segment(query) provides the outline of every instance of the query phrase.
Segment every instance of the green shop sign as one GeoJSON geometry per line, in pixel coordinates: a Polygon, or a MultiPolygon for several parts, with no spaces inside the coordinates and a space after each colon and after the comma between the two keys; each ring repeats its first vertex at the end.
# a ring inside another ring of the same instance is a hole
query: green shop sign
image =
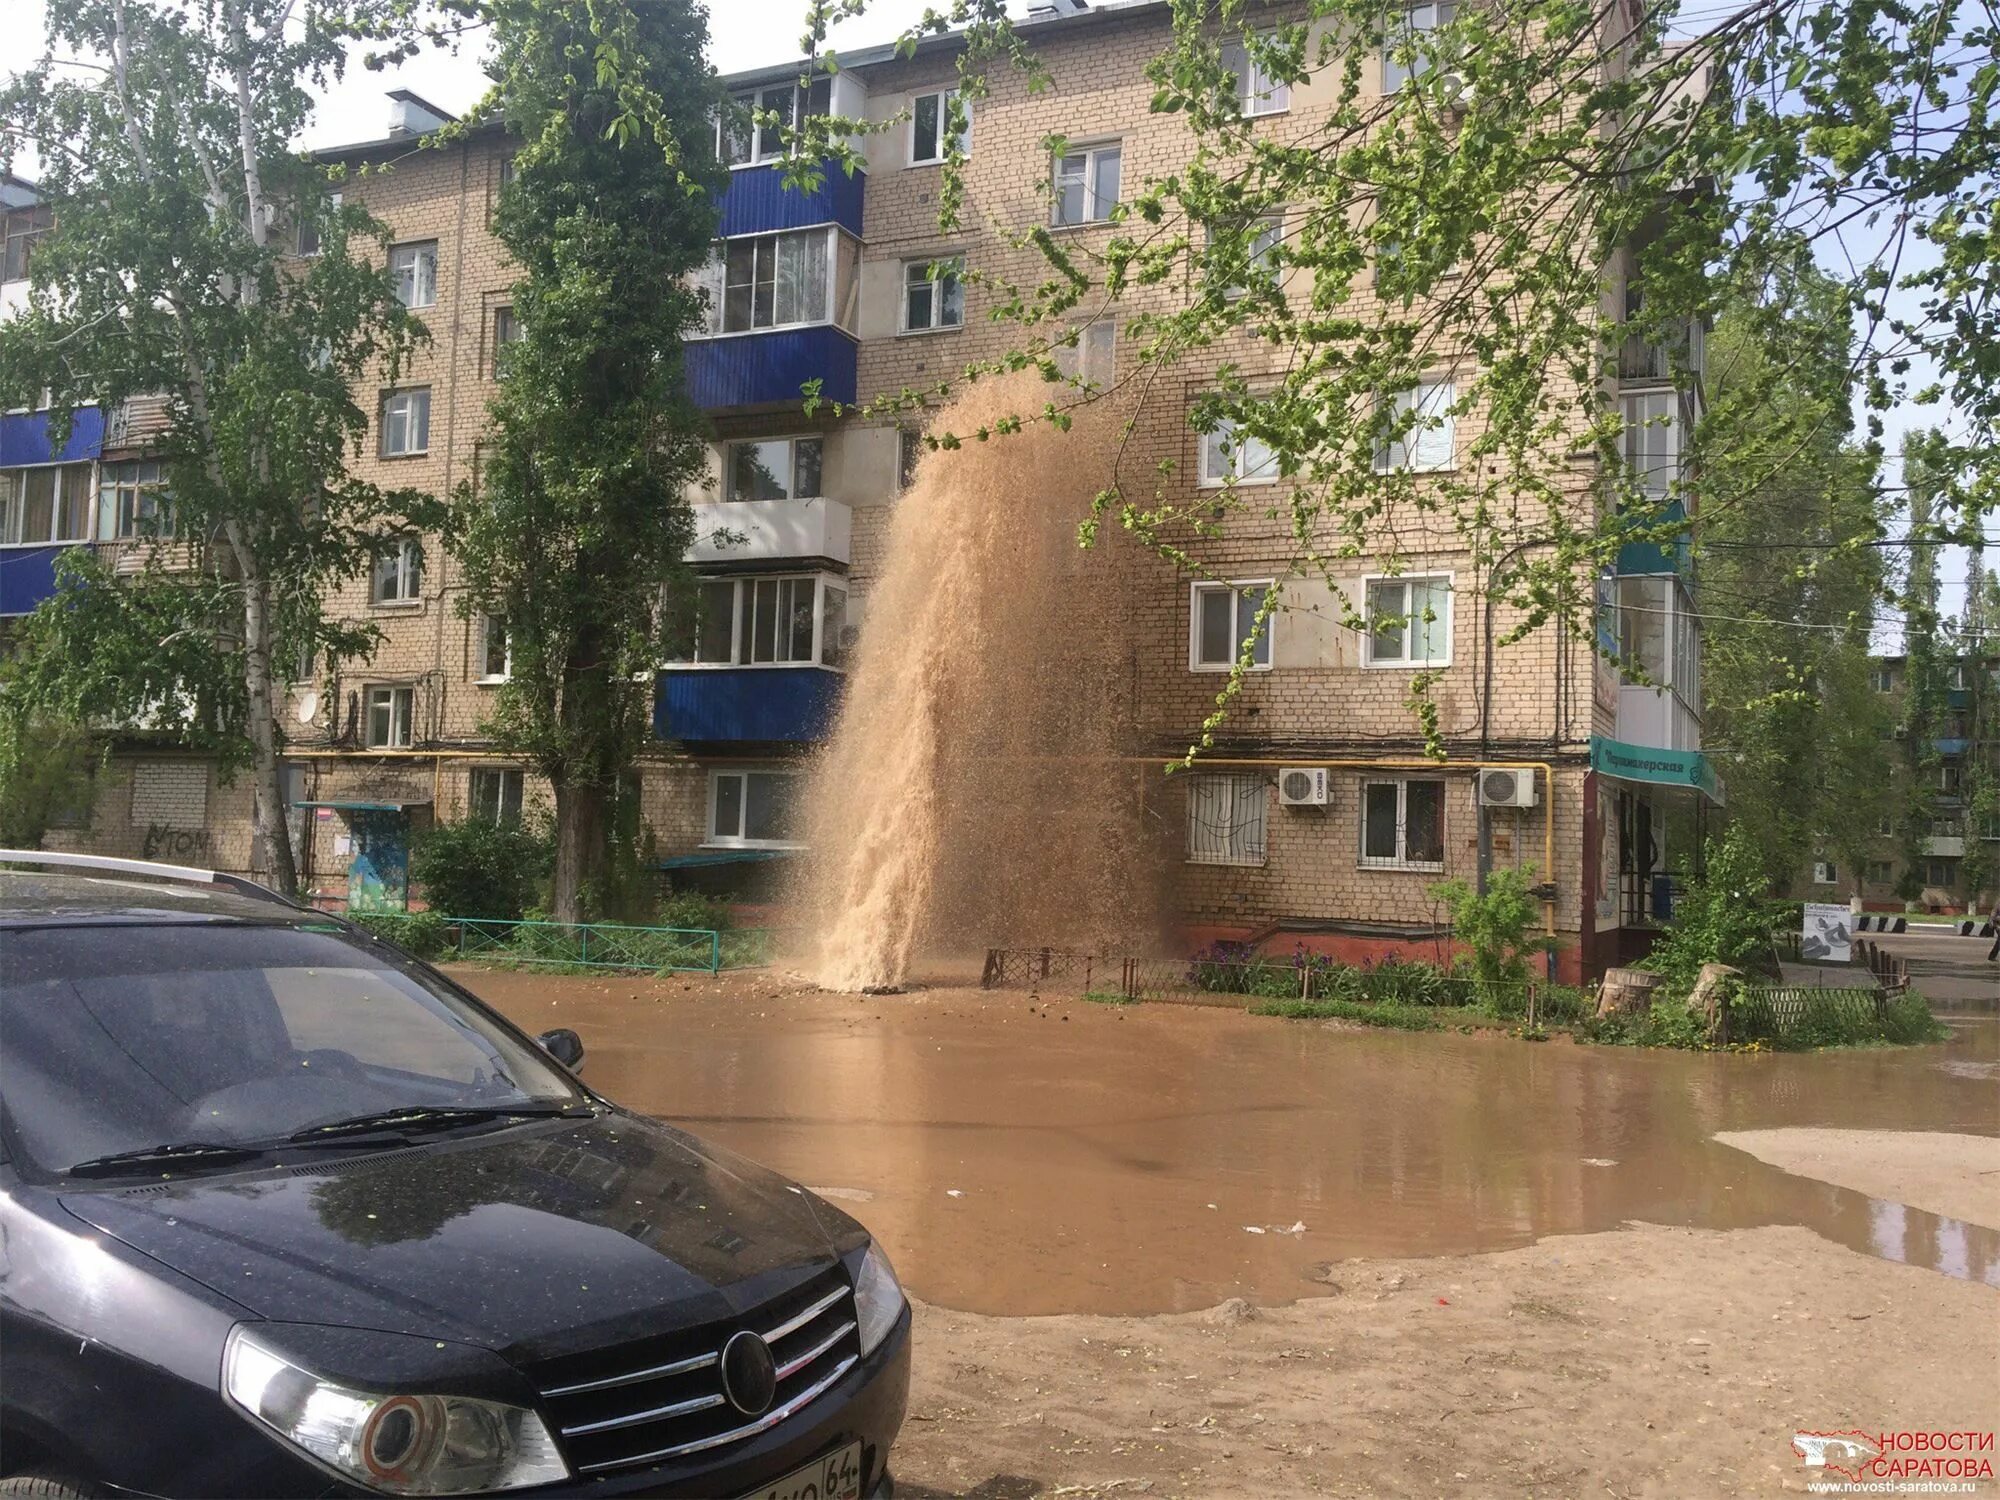
{"type": "Polygon", "coordinates": [[[1699,791],[1719,806],[1724,800],[1724,789],[1703,752],[1637,746],[1601,736],[1591,738],[1591,762],[1593,769],[1602,774],[1625,780],[1689,788],[1699,791]]]}

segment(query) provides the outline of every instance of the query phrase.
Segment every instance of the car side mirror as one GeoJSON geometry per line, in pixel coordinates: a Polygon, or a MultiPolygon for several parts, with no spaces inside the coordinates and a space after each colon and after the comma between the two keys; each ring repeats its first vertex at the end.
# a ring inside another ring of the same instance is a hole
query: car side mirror
{"type": "Polygon", "coordinates": [[[541,1034],[537,1039],[539,1045],[557,1061],[572,1071],[579,1071],[584,1055],[584,1046],[577,1032],[568,1028],[559,1028],[541,1034]]]}

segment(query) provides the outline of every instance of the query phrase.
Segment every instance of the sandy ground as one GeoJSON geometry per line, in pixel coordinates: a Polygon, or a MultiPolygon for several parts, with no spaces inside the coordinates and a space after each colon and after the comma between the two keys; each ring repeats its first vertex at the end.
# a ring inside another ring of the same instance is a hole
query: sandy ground
{"type": "Polygon", "coordinates": [[[1790,1444],[1794,1430],[1979,1429],[2000,1426],[2000,1291],[1861,1255],[1793,1226],[1717,1232],[1637,1226],[1485,1256],[1339,1263],[1327,1272],[1336,1294],[1270,1310],[1235,1301],[1203,1313],[1137,1318],[987,1318],[921,1307],[911,1414],[897,1448],[898,1496],[1331,1495],[1725,1496],[1804,1492],[1806,1472],[1790,1444]]]}
{"type": "Polygon", "coordinates": [[[2000,1138],[1936,1132],[1894,1132],[1805,1128],[1721,1132],[1714,1138],[1784,1170],[1965,1222],[2000,1229],[2000,1138]]]}

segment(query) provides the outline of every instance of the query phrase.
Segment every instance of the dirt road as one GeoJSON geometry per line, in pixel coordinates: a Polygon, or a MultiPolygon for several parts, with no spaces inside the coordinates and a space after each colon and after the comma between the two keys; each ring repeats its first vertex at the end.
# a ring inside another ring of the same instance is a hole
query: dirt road
{"type": "Polygon", "coordinates": [[[823,1189],[875,1229],[923,1304],[911,1415],[898,1451],[905,1495],[1180,1494],[1757,1494],[1804,1488],[1795,1430],[2000,1428],[2000,1232],[1837,1184],[1896,1181],[1891,1131],[2000,1136],[2000,1031],[1990,1019],[1961,1026],[1948,1047],[1783,1057],[1696,1056],[1523,1043],[1499,1036],[1356,1034],[1217,1011],[1103,1007],[949,989],[878,998],[820,996],[766,973],[634,982],[465,971],[464,978],[532,1030],[571,1024],[586,1038],[591,1081],[625,1103],[675,1120],[823,1189]],[[1711,1139],[1719,1131],[1839,1127],[1840,1162],[1785,1170],[1711,1139]]]}

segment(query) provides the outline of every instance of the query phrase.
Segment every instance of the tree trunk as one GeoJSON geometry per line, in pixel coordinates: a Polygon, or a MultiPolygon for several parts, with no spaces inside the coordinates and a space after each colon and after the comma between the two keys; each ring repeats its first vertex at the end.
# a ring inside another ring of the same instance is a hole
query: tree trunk
{"type": "Polygon", "coordinates": [[[258,576],[243,580],[245,620],[245,679],[247,702],[247,729],[253,748],[253,871],[275,890],[289,898],[297,899],[298,880],[285,817],[278,731],[271,673],[272,619],[265,580],[258,576]]]}
{"type": "Polygon", "coordinates": [[[601,784],[560,780],[554,783],[556,849],[551,904],[553,920],[564,922],[586,921],[583,899],[586,890],[600,883],[605,857],[606,788],[601,784]]]}

